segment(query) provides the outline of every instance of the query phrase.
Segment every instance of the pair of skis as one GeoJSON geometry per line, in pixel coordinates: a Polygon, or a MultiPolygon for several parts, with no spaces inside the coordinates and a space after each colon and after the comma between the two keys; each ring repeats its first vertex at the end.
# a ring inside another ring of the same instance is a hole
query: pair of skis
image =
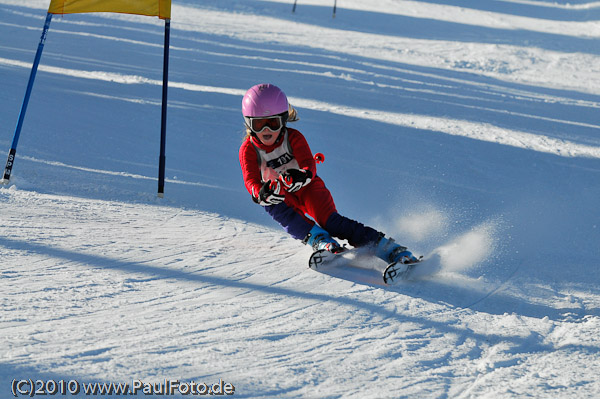
{"type": "MultiPolygon", "coordinates": [[[[321,271],[326,268],[343,266],[352,263],[349,259],[353,257],[353,253],[358,250],[347,249],[334,253],[323,249],[323,250],[314,251],[309,260],[309,267],[314,270],[321,271]]],[[[393,262],[387,265],[387,266],[382,273],[382,280],[385,285],[394,285],[400,281],[409,279],[410,276],[415,267],[419,264],[421,260],[416,262],[407,264],[399,262],[393,262]]]]}

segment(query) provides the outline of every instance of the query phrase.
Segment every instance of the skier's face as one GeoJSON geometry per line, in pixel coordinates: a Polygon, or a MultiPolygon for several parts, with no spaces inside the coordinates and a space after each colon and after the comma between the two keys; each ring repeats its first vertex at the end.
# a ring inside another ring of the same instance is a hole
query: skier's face
{"type": "Polygon", "coordinates": [[[271,130],[267,128],[256,134],[261,142],[266,146],[269,146],[274,145],[281,131],[281,128],[275,131],[271,131],[271,130]]]}

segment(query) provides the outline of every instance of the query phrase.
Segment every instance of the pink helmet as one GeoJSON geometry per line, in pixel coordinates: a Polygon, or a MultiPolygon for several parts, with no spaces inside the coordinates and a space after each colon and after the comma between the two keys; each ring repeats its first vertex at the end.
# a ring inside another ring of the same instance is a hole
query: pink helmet
{"type": "Polygon", "coordinates": [[[242,104],[242,112],[245,117],[263,117],[277,115],[284,113],[288,111],[288,103],[286,95],[277,86],[270,84],[259,84],[250,88],[243,97],[242,104]]]}

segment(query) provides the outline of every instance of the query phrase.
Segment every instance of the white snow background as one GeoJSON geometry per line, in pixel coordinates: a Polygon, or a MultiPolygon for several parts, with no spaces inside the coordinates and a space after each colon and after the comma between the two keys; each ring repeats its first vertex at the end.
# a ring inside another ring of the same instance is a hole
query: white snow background
{"type": "MultiPolygon", "coordinates": [[[[223,380],[236,386],[234,397],[255,398],[596,398],[600,396],[600,9],[599,1],[480,0],[340,0],[333,19],[333,1],[299,0],[294,14],[291,0],[178,0],[173,2],[165,199],[156,198],[157,187],[164,22],[156,18],[116,14],[80,14],[53,17],[24,125],[10,184],[0,187],[0,398],[12,397],[11,380],[19,378],[116,382],[179,380],[210,384],[223,380]],[[414,252],[439,259],[440,273],[391,287],[314,272],[306,267],[310,249],[287,236],[251,198],[243,186],[237,155],[243,134],[240,99],[249,86],[268,81],[282,88],[299,111],[300,121],[293,125],[305,134],[314,152],[324,152],[326,161],[318,167],[342,214],[380,228],[414,252]]],[[[48,0],[0,0],[0,149],[7,155],[48,6],[48,0]]]]}

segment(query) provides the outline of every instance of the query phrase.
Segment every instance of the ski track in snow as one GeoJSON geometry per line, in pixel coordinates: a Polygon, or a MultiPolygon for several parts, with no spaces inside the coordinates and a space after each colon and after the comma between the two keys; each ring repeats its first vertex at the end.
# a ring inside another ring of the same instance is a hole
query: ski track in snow
{"type": "MultiPolygon", "coordinates": [[[[598,228],[600,67],[598,47],[600,2],[557,2],[518,0],[461,2],[385,0],[378,2],[344,0],[332,19],[331,5],[315,0],[300,1],[294,15],[289,1],[182,0],[173,4],[166,197],[155,199],[155,174],[162,59],[162,20],[117,14],[56,16],[52,21],[10,184],[0,188],[0,397],[8,397],[14,378],[120,382],[177,380],[215,383],[221,379],[236,386],[235,397],[322,398],[503,398],[526,397],[593,398],[600,396],[600,313],[598,228]],[[342,212],[375,226],[426,257],[422,272],[395,287],[384,287],[360,274],[334,277],[307,269],[309,249],[286,235],[249,199],[240,179],[237,152],[241,139],[240,100],[247,87],[268,79],[282,85],[301,114],[298,128],[307,135],[314,151],[324,151],[328,161],[318,167],[342,212]]],[[[0,143],[8,148],[48,0],[0,0],[0,39],[2,96],[0,143]]]]}
{"type": "MultiPolygon", "coordinates": [[[[591,342],[597,342],[598,317],[586,317],[579,322],[576,336],[561,327],[569,323],[510,314],[495,315],[420,297],[413,291],[426,289],[426,284],[388,289],[357,285],[343,280],[333,281],[298,266],[305,263],[307,253],[276,232],[267,232],[257,226],[202,212],[155,205],[111,202],[0,189],[2,204],[10,205],[11,216],[2,220],[3,279],[8,280],[2,299],[5,354],[13,374],[22,367],[35,369],[38,376],[79,376],[88,380],[130,380],[132,369],[141,380],[161,379],[165,374],[184,379],[198,379],[198,368],[206,370],[199,378],[208,381],[226,380],[237,383],[242,398],[246,389],[255,393],[248,396],[313,396],[315,387],[328,386],[328,396],[359,394],[361,387],[370,385],[373,374],[390,382],[407,395],[423,393],[422,388],[456,397],[474,392],[487,394],[488,378],[510,381],[532,366],[536,371],[528,377],[543,384],[545,365],[562,361],[553,353],[563,350],[594,351],[591,342]],[[265,253],[263,261],[240,261],[253,258],[258,247],[265,253]],[[265,240],[280,249],[279,253],[265,250],[265,240]],[[433,373],[423,380],[418,371],[427,369],[433,373]],[[399,377],[396,370],[414,370],[399,377]],[[406,295],[415,296],[409,301],[402,300],[406,295]],[[210,232],[205,238],[199,230],[210,232]],[[205,367],[213,363],[212,373],[205,367]]],[[[480,294],[466,290],[463,304],[480,294]]],[[[445,295],[460,287],[450,280],[445,295]]],[[[567,372],[561,379],[577,378],[567,372]]]]}

